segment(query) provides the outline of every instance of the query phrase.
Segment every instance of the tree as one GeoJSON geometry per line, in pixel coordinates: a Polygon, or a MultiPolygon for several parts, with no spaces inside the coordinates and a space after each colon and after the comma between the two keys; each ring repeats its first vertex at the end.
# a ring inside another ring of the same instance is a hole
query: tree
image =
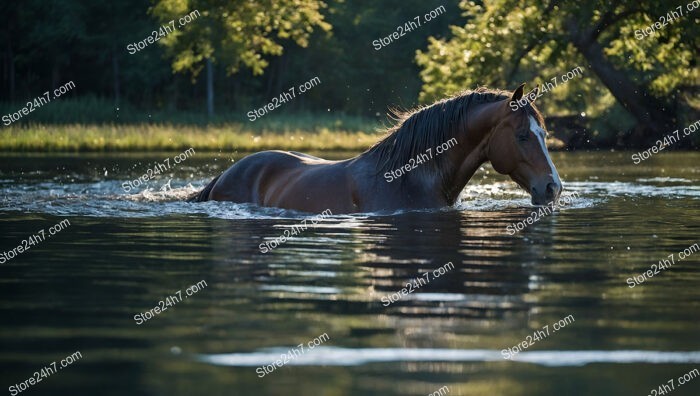
{"type": "Polygon", "coordinates": [[[544,100],[558,109],[576,108],[582,104],[588,113],[602,117],[612,112],[615,106],[621,105],[633,121],[631,131],[620,135],[620,142],[626,145],[646,146],[657,137],[670,132],[680,124],[681,108],[687,105],[691,91],[700,86],[700,73],[697,54],[700,48],[699,10],[688,11],[685,0],[658,2],[648,0],[612,2],[600,0],[590,2],[542,0],[523,2],[515,0],[484,0],[482,4],[463,0],[460,5],[468,22],[464,25],[452,27],[453,37],[449,40],[432,40],[428,50],[417,54],[417,61],[423,68],[421,75],[425,85],[420,98],[428,100],[469,87],[483,84],[512,87],[536,74],[535,82],[546,81],[553,77],[561,76],[577,66],[583,66],[586,77],[571,80],[554,95],[547,94],[544,100]],[[640,37],[639,30],[648,26],[680,6],[684,14],[649,36],[640,37]]]}
{"type": "Polygon", "coordinates": [[[234,74],[244,67],[250,68],[255,75],[260,75],[268,65],[267,56],[281,55],[285,44],[290,41],[304,47],[308,45],[308,38],[315,28],[330,31],[331,27],[325,20],[320,10],[326,6],[321,0],[233,0],[229,1],[213,0],[194,0],[190,1],[170,0],[157,0],[151,12],[164,24],[174,19],[175,31],[161,39],[167,50],[168,55],[173,58],[172,67],[174,72],[189,72],[194,80],[201,71],[207,65],[207,91],[209,116],[213,115],[213,83],[214,65],[218,64],[224,67],[227,74],[234,74]],[[192,21],[181,27],[178,21],[186,15],[191,15],[192,21]],[[198,14],[191,14],[196,10],[198,14]]]}
{"type": "MultiPolygon", "coordinates": [[[[329,1],[328,21],[335,27],[332,34],[316,35],[310,45],[310,50],[302,56],[297,56],[290,60],[286,73],[293,75],[309,70],[314,75],[319,75],[324,83],[313,95],[318,95],[317,108],[330,109],[384,120],[387,109],[392,107],[411,108],[417,104],[417,97],[421,89],[420,70],[415,62],[415,49],[427,47],[429,37],[443,37],[449,33],[448,27],[460,21],[458,5],[447,3],[442,0],[385,0],[363,4],[347,1],[329,1]],[[398,39],[379,49],[372,43],[395,33],[404,33],[398,39]],[[423,15],[437,9],[442,12],[432,20],[426,22],[423,15]],[[417,16],[421,18],[421,26],[408,26],[417,16]]],[[[301,52],[295,48],[284,56],[301,52]]]]}
{"type": "MultiPolygon", "coordinates": [[[[0,4],[0,11],[3,15],[7,15],[7,25],[0,29],[0,41],[6,51],[9,71],[9,84],[10,98],[15,100],[16,90],[16,78],[17,70],[24,67],[36,59],[40,59],[42,65],[48,68],[50,75],[50,86],[55,87],[65,82],[62,76],[70,62],[70,55],[63,50],[81,41],[85,37],[84,8],[75,0],[67,0],[63,2],[54,2],[46,3],[39,0],[29,0],[25,2],[9,2],[0,4]]],[[[35,73],[29,78],[38,79],[35,73]]]]}

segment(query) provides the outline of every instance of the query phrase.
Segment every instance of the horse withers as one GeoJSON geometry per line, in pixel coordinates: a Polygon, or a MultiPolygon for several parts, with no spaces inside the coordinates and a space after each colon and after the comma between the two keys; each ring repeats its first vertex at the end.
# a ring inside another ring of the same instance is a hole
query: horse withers
{"type": "Polygon", "coordinates": [[[563,186],[545,145],[546,130],[542,116],[534,105],[537,88],[523,98],[524,83],[512,93],[482,88],[464,93],[400,115],[398,121],[379,142],[360,155],[346,160],[332,161],[293,151],[264,151],[247,156],[210,182],[204,189],[188,200],[195,202],[214,200],[246,203],[318,213],[329,209],[333,214],[435,208],[453,205],[466,184],[483,163],[489,161],[498,173],[509,175],[517,184],[530,193],[533,205],[545,205],[558,199],[563,186]]]}

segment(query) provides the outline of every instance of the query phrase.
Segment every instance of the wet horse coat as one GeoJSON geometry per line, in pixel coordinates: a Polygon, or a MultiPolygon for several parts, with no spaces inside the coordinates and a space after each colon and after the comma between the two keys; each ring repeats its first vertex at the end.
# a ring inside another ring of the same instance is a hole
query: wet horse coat
{"type": "Polygon", "coordinates": [[[490,161],[497,172],[506,174],[532,195],[532,204],[543,205],[557,199],[561,191],[561,182],[545,146],[545,129],[542,117],[531,102],[514,110],[509,103],[523,99],[523,84],[512,94],[502,91],[480,90],[467,92],[402,115],[397,123],[384,138],[365,152],[353,158],[339,161],[331,161],[298,152],[280,151],[264,151],[247,156],[210,182],[206,187],[190,200],[198,202],[211,200],[247,203],[319,213],[329,208],[335,214],[344,213],[386,211],[409,209],[438,208],[453,205],[467,182],[483,163],[490,161]],[[399,177],[387,177],[398,169],[403,169],[399,177]],[[445,142],[454,143],[446,150],[445,142]]]}

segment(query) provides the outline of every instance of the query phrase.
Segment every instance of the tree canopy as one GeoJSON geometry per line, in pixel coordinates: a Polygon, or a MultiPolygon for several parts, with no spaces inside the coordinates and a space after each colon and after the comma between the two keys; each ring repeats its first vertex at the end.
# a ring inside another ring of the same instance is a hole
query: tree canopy
{"type": "Polygon", "coordinates": [[[688,11],[686,0],[665,2],[637,1],[611,2],[600,0],[590,2],[539,0],[525,2],[514,0],[484,0],[483,2],[463,1],[459,4],[467,23],[453,27],[450,39],[431,39],[427,50],[418,52],[417,59],[422,68],[423,87],[420,97],[424,103],[467,88],[482,85],[513,87],[523,81],[539,85],[560,77],[580,65],[584,70],[582,77],[569,80],[542,96],[541,103],[551,115],[574,116],[579,114],[597,119],[599,128],[615,128],[624,132],[617,137],[627,143],[643,146],[660,133],[670,132],[674,126],[691,120],[685,116],[693,95],[697,95],[700,78],[698,55],[700,47],[700,11],[688,11]],[[683,15],[648,37],[639,38],[638,32],[677,8],[683,9],[683,15]]]}
{"type": "Polygon", "coordinates": [[[54,1],[31,0],[0,3],[6,22],[0,29],[0,108],[15,108],[11,103],[24,101],[73,79],[76,85],[69,97],[81,99],[79,111],[61,113],[56,118],[71,122],[119,121],[118,113],[131,108],[136,120],[148,120],[150,112],[193,113],[211,111],[216,96],[216,117],[243,120],[248,110],[261,107],[283,91],[318,76],[321,84],[288,104],[280,112],[345,114],[383,121],[390,107],[408,108],[481,86],[511,90],[524,81],[532,88],[556,81],[556,86],[537,100],[555,133],[570,134],[569,138],[600,145],[645,146],[658,135],[698,120],[700,84],[700,9],[689,9],[688,0],[656,1],[614,1],[494,0],[447,2],[440,0],[389,0],[364,4],[342,0],[126,0],[108,3],[79,0],[54,1]],[[399,28],[441,6],[445,11],[416,29],[405,30],[389,44],[378,49],[372,43],[396,33],[399,28]],[[175,29],[134,54],[126,46],[145,40],[171,22],[175,29]],[[196,11],[197,15],[181,26],[180,19],[196,11]],[[581,73],[565,82],[563,76],[576,70],[581,73]],[[663,16],[668,23],[655,27],[663,16]]]}
{"type": "Polygon", "coordinates": [[[310,36],[315,27],[328,32],[332,26],[325,21],[320,11],[327,6],[324,2],[316,0],[295,0],[291,1],[263,0],[252,1],[246,0],[221,1],[217,0],[157,0],[151,11],[163,24],[176,19],[175,27],[179,25],[178,19],[195,10],[201,10],[201,19],[188,24],[163,38],[163,43],[168,49],[169,56],[173,58],[173,70],[178,71],[188,70],[195,76],[201,69],[205,59],[211,59],[222,64],[229,74],[237,73],[242,66],[252,69],[254,75],[260,75],[269,64],[266,55],[282,55],[284,41],[292,41],[301,47],[307,47],[310,36]]]}

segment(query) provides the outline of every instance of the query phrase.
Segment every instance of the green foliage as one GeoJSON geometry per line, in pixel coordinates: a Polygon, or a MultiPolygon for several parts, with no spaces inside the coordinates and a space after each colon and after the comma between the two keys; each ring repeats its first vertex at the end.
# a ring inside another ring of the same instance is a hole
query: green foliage
{"type": "MultiPolygon", "coordinates": [[[[428,37],[442,37],[449,33],[448,26],[461,20],[456,4],[445,3],[446,12],[379,51],[373,48],[372,41],[390,34],[406,22],[443,4],[443,0],[387,0],[380,3],[359,4],[340,0],[329,0],[327,6],[307,1],[296,3],[291,11],[285,2],[246,2],[246,7],[260,7],[262,23],[272,21],[270,26],[256,25],[250,20],[252,9],[245,15],[238,10],[239,1],[157,2],[149,9],[150,0],[122,0],[118,2],[72,2],[43,8],[41,0],[31,0],[24,2],[0,2],[0,11],[8,18],[6,29],[0,28],[0,69],[8,71],[12,60],[16,73],[0,73],[0,100],[10,110],[22,107],[22,103],[66,81],[74,80],[78,88],[65,97],[100,97],[106,107],[94,113],[91,105],[83,115],[79,110],[51,113],[62,122],[82,122],[93,115],[92,122],[102,122],[121,109],[122,119],[146,120],[160,112],[176,115],[200,113],[204,111],[205,88],[202,74],[193,77],[190,72],[200,70],[205,55],[212,55],[219,66],[214,71],[217,117],[240,119],[249,110],[263,106],[279,93],[318,75],[323,84],[284,106],[284,111],[340,114],[347,113],[381,119],[389,106],[414,107],[421,84],[414,58],[415,49],[426,47],[428,37]],[[179,19],[197,8],[201,15],[159,41],[134,54],[128,54],[127,45],[142,41],[171,20],[179,26],[179,19]],[[42,44],[43,37],[29,40],[30,32],[39,27],[55,35],[49,44],[42,44]],[[237,34],[228,27],[237,17],[247,30],[237,34]],[[271,27],[288,19],[297,24],[277,31],[271,27]],[[65,61],[48,58],[46,48],[65,56],[65,61]],[[249,51],[247,59],[257,65],[251,68],[240,58],[243,50],[249,51]],[[236,76],[224,72],[225,65],[240,67],[236,76]],[[259,30],[265,39],[245,43],[259,30]],[[173,63],[182,73],[172,73],[173,63]],[[16,82],[14,92],[10,88],[12,79],[16,82]],[[264,7],[273,7],[274,11],[266,12],[264,7]],[[133,117],[126,114],[126,110],[133,110],[133,117]],[[328,24],[338,28],[328,31],[328,24]],[[223,39],[230,32],[233,38],[223,39]]],[[[45,121],[43,113],[33,113],[30,118],[36,121],[45,121]]]]}
{"type": "MultiPolygon", "coordinates": [[[[607,61],[619,70],[641,89],[667,103],[687,102],[686,88],[699,86],[698,49],[700,45],[700,10],[690,14],[684,9],[684,15],[652,36],[641,40],[635,38],[635,31],[649,25],[678,6],[686,7],[687,0],[677,0],[665,2],[647,1],[627,1],[611,3],[601,0],[589,2],[573,1],[555,2],[540,0],[524,2],[516,0],[484,0],[483,2],[463,1],[459,4],[467,23],[452,27],[452,37],[448,39],[432,39],[427,51],[418,51],[416,59],[422,70],[423,89],[420,95],[421,102],[429,102],[460,91],[483,85],[514,88],[521,82],[528,82],[531,88],[561,76],[577,66],[584,67],[584,77],[573,79],[542,96],[537,102],[548,114],[561,116],[584,113],[589,117],[604,117],[625,112],[614,97],[616,86],[605,85],[591,65],[595,60],[588,59],[574,43],[577,36],[592,40],[602,48],[607,61]]],[[[630,125],[633,118],[616,116],[630,125]]],[[[618,124],[611,128],[619,130],[622,125],[618,124]]]]}
{"type": "Polygon", "coordinates": [[[689,13],[640,41],[634,34],[689,0],[608,2],[604,1],[496,0],[445,2],[441,0],[389,0],[361,3],[344,0],[124,0],[109,2],[27,0],[15,2],[0,2],[0,12],[5,22],[0,31],[0,116],[15,111],[37,95],[73,80],[77,89],[31,114],[23,122],[70,123],[110,123],[165,122],[200,125],[243,122],[247,111],[264,106],[282,92],[318,76],[322,83],[265,117],[264,122],[291,123],[293,114],[314,114],[331,119],[363,118],[372,123],[383,119],[389,107],[409,108],[481,85],[509,90],[526,81],[532,89],[581,65],[584,75],[561,85],[537,100],[545,115],[585,125],[593,136],[601,131],[612,142],[620,131],[628,130],[639,121],[621,105],[613,83],[603,81],[594,66],[599,65],[578,49],[571,37],[601,25],[594,38],[607,62],[635,84],[638,96],[658,100],[658,107],[670,110],[679,125],[688,125],[698,118],[700,83],[700,10],[689,13]],[[406,22],[444,5],[445,13],[376,51],[371,42],[391,34],[406,22]],[[173,19],[175,24],[196,9],[199,16],[138,53],[130,54],[125,47],[146,38],[173,19]],[[209,119],[205,114],[206,85],[201,70],[207,59],[214,61],[213,82],[216,92],[216,115],[209,119]]]}
{"type": "Polygon", "coordinates": [[[320,76],[324,83],[317,92],[318,98],[313,98],[326,104],[332,110],[338,109],[355,114],[361,114],[383,119],[389,107],[413,108],[416,104],[416,98],[421,89],[420,70],[414,60],[415,49],[426,47],[429,37],[443,37],[449,33],[449,25],[460,20],[459,11],[455,4],[439,0],[384,0],[380,2],[359,3],[348,1],[330,2],[327,21],[334,26],[332,34],[317,35],[310,43],[308,50],[291,48],[283,68],[276,68],[275,72],[287,81],[291,82],[288,76],[307,73],[320,76]],[[421,16],[444,4],[446,10],[444,14],[412,31],[407,32],[391,44],[378,50],[374,48],[372,41],[388,36],[417,16],[421,16]]]}
{"type": "Polygon", "coordinates": [[[162,42],[168,49],[168,53],[174,58],[172,66],[175,72],[190,71],[195,77],[202,68],[205,60],[209,58],[224,65],[229,74],[237,73],[242,65],[252,69],[254,74],[262,74],[264,69],[269,64],[265,56],[282,54],[284,41],[290,40],[303,47],[307,47],[309,38],[314,29],[330,30],[331,26],[326,22],[320,11],[326,4],[317,0],[260,0],[256,1],[236,0],[223,2],[216,0],[157,0],[151,11],[163,24],[175,19],[175,26],[178,27],[180,18],[195,10],[201,11],[201,16],[195,20],[165,37],[162,42]]]}

